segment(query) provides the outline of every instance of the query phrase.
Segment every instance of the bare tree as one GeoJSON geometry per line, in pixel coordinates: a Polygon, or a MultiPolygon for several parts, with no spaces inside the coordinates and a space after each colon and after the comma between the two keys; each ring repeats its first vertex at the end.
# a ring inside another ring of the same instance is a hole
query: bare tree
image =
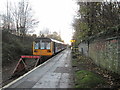
{"type": "Polygon", "coordinates": [[[33,28],[38,22],[39,21],[36,21],[33,17],[33,13],[32,15],[33,11],[32,13],[32,8],[31,8],[29,3],[24,1],[25,0],[21,0],[21,2],[19,2],[18,7],[18,16],[19,14],[18,19],[19,17],[17,25],[18,24],[19,25],[20,33],[23,35],[25,35],[29,29],[33,28]]]}
{"type": "Polygon", "coordinates": [[[40,37],[44,35],[45,37],[49,35],[50,33],[50,32],[48,28],[44,28],[43,30],[39,32],[39,35],[40,37]]]}
{"type": "Polygon", "coordinates": [[[2,23],[1,24],[1,28],[9,31],[12,29],[13,24],[13,20],[11,15],[11,11],[10,2],[7,1],[6,6],[5,12],[1,14],[1,19],[2,23]]]}
{"type": "Polygon", "coordinates": [[[34,17],[32,9],[28,1],[26,0],[21,0],[20,2],[16,3],[14,3],[13,7],[10,1],[9,3],[8,0],[6,6],[6,11],[5,13],[1,15],[2,22],[1,26],[2,24],[2,28],[10,31],[14,31],[17,32],[18,35],[22,35],[22,36],[26,35],[27,32],[34,31],[34,30],[33,28],[39,23],[34,17]]]}
{"type": "Polygon", "coordinates": [[[21,35],[25,35],[28,31],[28,30],[33,28],[38,22],[38,21],[34,19],[33,15],[32,8],[31,8],[29,3],[23,0],[22,0],[18,3],[18,7],[16,8],[15,9],[14,13],[16,25],[17,30],[21,35]]]}
{"type": "Polygon", "coordinates": [[[9,31],[10,27],[10,18],[9,5],[7,0],[7,10],[6,14],[7,18],[6,16],[7,22],[7,28],[9,31]]]}

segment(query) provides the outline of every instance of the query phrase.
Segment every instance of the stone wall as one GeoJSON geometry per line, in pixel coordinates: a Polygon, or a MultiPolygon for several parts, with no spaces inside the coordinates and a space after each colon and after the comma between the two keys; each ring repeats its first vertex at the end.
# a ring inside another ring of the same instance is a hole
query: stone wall
{"type": "Polygon", "coordinates": [[[120,74],[120,47],[119,49],[120,45],[120,38],[118,37],[114,37],[110,38],[103,38],[105,39],[101,38],[101,39],[99,38],[92,40],[89,41],[89,45],[88,42],[83,42],[80,44],[79,45],[79,51],[81,52],[82,49],[83,54],[87,55],[91,58],[92,58],[95,63],[99,66],[106,69],[116,73],[120,74]]]}

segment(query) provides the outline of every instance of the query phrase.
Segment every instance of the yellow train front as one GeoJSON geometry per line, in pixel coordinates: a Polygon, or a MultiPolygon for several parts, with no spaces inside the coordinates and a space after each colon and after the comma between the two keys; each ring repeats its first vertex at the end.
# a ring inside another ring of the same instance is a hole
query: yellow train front
{"type": "Polygon", "coordinates": [[[33,55],[46,56],[51,56],[65,49],[66,47],[66,45],[64,43],[53,39],[47,38],[43,37],[45,38],[36,38],[34,42],[33,43],[33,55]]]}

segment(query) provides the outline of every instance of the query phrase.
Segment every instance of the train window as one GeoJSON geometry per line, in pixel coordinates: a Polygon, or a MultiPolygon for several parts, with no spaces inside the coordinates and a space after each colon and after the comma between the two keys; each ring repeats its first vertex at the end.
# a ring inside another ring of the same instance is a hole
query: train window
{"type": "Polygon", "coordinates": [[[41,48],[39,49],[45,49],[45,43],[43,42],[41,42],[41,48]]]}
{"type": "Polygon", "coordinates": [[[39,43],[35,43],[34,45],[34,49],[39,49],[39,43]]]}
{"type": "Polygon", "coordinates": [[[50,43],[48,42],[46,42],[46,49],[50,49],[50,43]]]}
{"type": "Polygon", "coordinates": [[[50,42],[41,42],[40,45],[40,49],[50,49],[50,42]]]}

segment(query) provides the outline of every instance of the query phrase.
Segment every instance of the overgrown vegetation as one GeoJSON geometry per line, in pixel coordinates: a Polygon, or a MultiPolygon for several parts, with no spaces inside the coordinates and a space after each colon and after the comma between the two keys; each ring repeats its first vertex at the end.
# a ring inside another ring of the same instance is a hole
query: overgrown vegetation
{"type": "Polygon", "coordinates": [[[72,51],[72,65],[74,73],[75,87],[76,88],[119,88],[119,75],[116,74],[109,71],[103,69],[94,64],[93,60],[88,57],[85,56],[79,53],[77,49],[75,50],[74,48],[72,51]]]}
{"type": "Polygon", "coordinates": [[[119,30],[117,28],[119,27],[120,23],[120,2],[116,0],[117,1],[111,2],[111,0],[109,2],[105,1],[107,2],[80,2],[78,1],[77,3],[79,7],[78,13],[76,19],[75,17],[73,25],[75,32],[73,38],[74,39],[76,39],[76,44],[79,44],[82,40],[90,38],[90,37],[96,35],[97,37],[98,33],[100,36],[103,32],[108,35],[115,33],[113,34],[117,34],[119,30]],[[112,29],[112,33],[111,31],[112,29]]]}
{"type": "Polygon", "coordinates": [[[3,65],[6,65],[11,63],[17,60],[17,62],[20,57],[20,55],[32,55],[32,44],[33,38],[31,37],[27,37],[29,36],[23,37],[17,36],[12,34],[7,31],[3,30],[5,31],[2,31],[2,61],[3,65]]]}
{"type": "Polygon", "coordinates": [[[80,53],[75,52],[75,48],[72,52],[72,65],[74,69],[75,73],[75,77],[74,75],[75,79],[75,88],[94,88],[100,85],[102,85],[106,83],[103,78],[102,78],[97,74],[88,70],[87,67],[88,65],[86,64],[90,63],[85,61],[86,57],[84,57],[81,55],[80,54],[80,53]]]}
{"type": "Polygon", "coordinates": [[[89,71],[85,70],[81,70],[75,73],[77,74],[75,75],[76,77],[75,81],[77,85],[74,87],[79,88],[93,88],[100,84],[105,84],[105,82],[102,78],[95,74],[89,71]]]}
{"type": "MultiPolygon", "coordinates": [[[[113,37],[120,36],[120,2],[117,0],[114,1],[110,0],[111,1],[101,2],[80,2],[78,1],[77,3],[79,7],[79,9],[77,13],[77,16],[74,20],[73,26],[75,31],[74,34],[73,39],[77,40],[75,41],[77,42],[72,43],[73,47],[77,47],[79,44],[85,40],[89,43],[90,39],[92,42],[93,40],[98,38],[99,39],[113,37]]],[[[72,54],[73,60],[73,67],[74,67],[76,72],[79,72],[75,75],[79,76],[81,75],[80,71],[83,70],[85,70],[93,72],[99,74],[96,76],[100,76],[99,75],[107,79],[107,87],[115,87],[119,88],[120,84],[119,85],[120,79],[119,75],[116,74],[106,70],[101,69],[101,68],[94,64],[94,62],[89,58],[81,54],[77,53],[73,50],[73,56],[72,54]]],[[[95,86],[98,87],[106,87],[106,85],[101,85],[103,86],[95,86]]],[[[77,83],[81,84],[79,82],[81,79],[77,82],[77,83]]],[[[81,87],[79,85],[75,87],[81,87]]],[[[92,82],[91,80],[90,82],[92,82]]]]}

